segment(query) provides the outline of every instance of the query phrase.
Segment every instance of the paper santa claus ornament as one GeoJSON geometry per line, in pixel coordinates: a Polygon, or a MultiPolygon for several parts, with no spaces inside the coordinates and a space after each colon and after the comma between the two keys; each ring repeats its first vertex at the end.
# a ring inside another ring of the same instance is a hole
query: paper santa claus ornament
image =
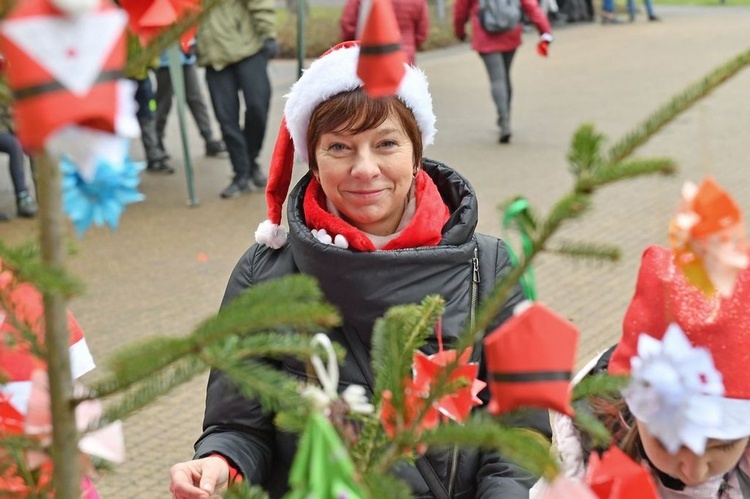
{"type": "Polygon", "coordinates": [[[682,190],[682,200],[670,225],[669,238],[671,246],[675,254],[675,262],[691,283],[706,294],[712,294],[717,291],[724,296],[731,295],[735,280],[740,272],[748,267],[749,262],[742,213],[731,196],[718,185],[713,178],[708,177],[697,186],[687,181],[682,190]]]}
{"type": "MultiPolygon", "coordinates": [[[[43,302],[41,294],[30,284],[16,282],[11,271],[3,268],[0,261],[0,294],[8,310],[0,309],[0,420],[0,435],[24,435],[37,438],[43,447],[48,447],[52,441],[52,425],[46,367],[45,363],[33,352],[44,347],[43,302]],[[29,338],[16,328],[17,323],[30,329],[38,345],[29,344],[29,338]]],[[[120,421],[81,437],[79,447],[82,452],[116,462],[121,462],[124,457],[124,443],[120,421]]],[[[72,314],[68,312],[69,348],[72,378],[77,378],[93,369],[94,364],[81,329],[72,314]]],[[[34,494],[33,485],[14,473],[15,463],[7,462],[7,457],[0,457],[0,466],[5,471],[0,478],[0,490],[22,498],[34,494]]],[[[30,449],[24,454],[25,465],[30,469],[39,471],[35,486],[44,487],[51,479],[52,470],[49,453],[30,449]]],[[[77,407],[76,418],[79,431],[83,431],[102,416],[102,405],[97,401],[87,401],[77,407]]],[[[86,477],[81,482],[85,499],[98,497],[90,481],[86,477]]]]}
{"type": "Polygon", "coordinates": [[[522,407],[536,407],[554,410],[572,416],[569,388],[572,370],[575,360],[579,333],[575,326],[559,316],[539,302],[524,302],[516,308],[513,316],[484,339],[484,345],[491,397],[489,408],[490,413],[496,415],[522,407]]]}
{"type": "MultiPolygon", "coordinates": [[[[130,29],[140,38],[141,44],[145,45],[158,36],[161,32],[170,27],[187,15],[197,12],[200,8],[200,0],[120,0],[120,5],[128,12],[130,29]]],[[[193,25],[180,35],[180,42],[183,52],[187,52],[197,30],[197,25],[193,25]]]]}
{"type": "Polygon", "coordinates": [[[401,37],[392,4],[390,0],[374,0],[362,34],[361,45],[357,70],[357,74],[362,81],[365,92],[373,98],[395,95],[406,72],[407,57],[401,46],[401,37]]]}
{"type": "Polygon", "coordinates": [[[15,122],[19,139],[26,149],[33,152],[41,149],[50,135],[67,125],[79,125],[118,134],[127,137],[138,137],[139,129],[134,114],[134,86],[132,82],[120,78],[126,58],[124,30],[127,20],[126,14],[109,2],[100,2],[93,11],[72,15],[60,9],[50,0],[25,0],[17,3],[0,25],[0,51],[5,55],[8,64],[7,79],[14,95],[15,122]]]}

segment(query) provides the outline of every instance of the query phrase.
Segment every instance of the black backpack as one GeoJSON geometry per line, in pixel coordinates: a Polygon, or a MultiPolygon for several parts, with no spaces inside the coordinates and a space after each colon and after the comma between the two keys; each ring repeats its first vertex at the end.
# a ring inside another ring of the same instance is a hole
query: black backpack
{"type": "Polygon", "coordinates": [[[493,34],[502,33],[514,29],[520,22],[522,14],[519,0],[479,0],[479,9],[477,14],[481,27],[487,32],[493,34]]]}

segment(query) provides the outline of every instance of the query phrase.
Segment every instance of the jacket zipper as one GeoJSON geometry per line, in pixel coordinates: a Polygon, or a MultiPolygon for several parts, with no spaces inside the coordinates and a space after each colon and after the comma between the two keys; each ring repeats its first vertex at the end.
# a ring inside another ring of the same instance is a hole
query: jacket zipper
{"type": "Polygon", "coordinates": [[[470,321],[470,325],[472,329],[474,328],[476,319],[477,298],[478,292],[478,288],[480,281],[478,250],[476,246],[474,249],[474,255],[472,259],[472,279],[471,298],[470,321]]]}
{"type": "MultiPolygon", "coordinates": [[[[478,250],[476,246],[474,249],[474,255],[471,260],[472,268],[472,281],[470,301],[470,325],[473,330],[475,324],[478,288],[480,281],[479,267],[478,250]]],[[[451,469],[449,477],[448,492],[448,496],[452,498],[457,470],[458,450],[458,445],[454,445],[451,460],[451,469]]]]}

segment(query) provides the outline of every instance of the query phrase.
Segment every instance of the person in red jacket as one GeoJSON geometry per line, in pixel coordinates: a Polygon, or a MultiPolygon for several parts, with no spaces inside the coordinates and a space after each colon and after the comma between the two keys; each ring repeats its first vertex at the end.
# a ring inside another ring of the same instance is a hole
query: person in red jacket
{"type": "MultiPolygon", "coordinates": [[[[415,65],[415,53],[427,38],[429,29],[429,14],[426,0],[391,0],[401,35],[402,50],[406,53],[410,65],[415,65]]],[[[341,33],[341,41],[347,41],[359,39],[373,0],[347,0],[343,10],[340,23],[341,33]]]]}
{"type": "MultiPolygon", "coordinates": [[[[456,0],[453,13],[454,35],[463,42],[466,37],[466,24],[471,16],[472,47],[481,57],[486,67],[490,81],[492,97],[496,105],[498,118],[497,123],[500,129],[499,143],[508,144],[511,138],[510,105],[512,92],[510,74],[511,64],[517,48],[521,45],[522,23],[510,30],[502,33],[489,33],[483,29],[477,16],[480,0],[456,0]]],[[[546,56],[548,45],[553,39],[549,21],[535,0],[518,0],[524,13],[536,27],[540,36],[537,50],[542,56],[546,56]]]]}

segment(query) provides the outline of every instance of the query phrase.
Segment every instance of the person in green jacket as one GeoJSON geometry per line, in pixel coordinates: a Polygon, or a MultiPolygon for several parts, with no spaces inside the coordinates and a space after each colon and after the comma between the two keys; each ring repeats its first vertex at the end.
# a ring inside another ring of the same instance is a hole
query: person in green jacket
{"type": "Polygon", "coordinates": [[[231,198],[252,190],[266,187],[266,177],[257,163],[265,135],[271,94],[271,86],[267,71],[267,62],[278,54],[275,23],[275,9],[273,0],[225,0],[211,10],[201,22],[197,34],[197,63],[206,68],[206,80],[215,114],[229,154],[235,178],[221,193],[222,198],[231,198]],[[240,92],[243,96],[245,107],[244,127],[240,123],[240,92]]]}

